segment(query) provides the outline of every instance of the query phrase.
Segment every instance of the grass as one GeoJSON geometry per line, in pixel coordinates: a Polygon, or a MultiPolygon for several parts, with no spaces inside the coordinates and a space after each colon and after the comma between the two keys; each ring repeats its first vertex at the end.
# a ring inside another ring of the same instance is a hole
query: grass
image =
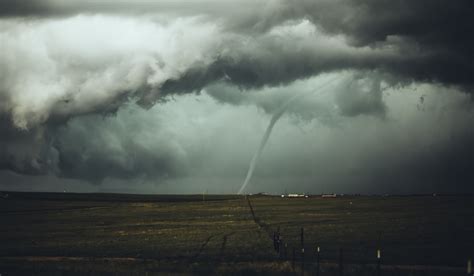
{"type": "Polygon", "coordinates": [[[154,274],[223,274],[292,274],[291,253],[293,248],[300,252],[300,230],[304,227],[307,271],[314,256],[315,245],[320,245],[324,276],[338,272],[339,251],[342,246],[347,275],[368,275],[374,271],[376,249],[381,247],[385,274],[406,271],[444,275],[443,269],[453,269],[460,275],[468,257],[473,257],[474,235],[474,198],[470,196],[417,196],[383,197],[302,198],[292,199],[267,196],[249,196],[255,215],[255,220],[244,197],[232,196],[206,196],[206,201],[202,202],[202,196],[173,196],[94,194],[9,193],[9,198],[0,199],[0,216],[2,223],[0,230],[0,273],[59,275],[63,272],[82,274],[154,274]],[[270,237],[278,228],[288,246],[288,260],[280,260],[270,237]]]}

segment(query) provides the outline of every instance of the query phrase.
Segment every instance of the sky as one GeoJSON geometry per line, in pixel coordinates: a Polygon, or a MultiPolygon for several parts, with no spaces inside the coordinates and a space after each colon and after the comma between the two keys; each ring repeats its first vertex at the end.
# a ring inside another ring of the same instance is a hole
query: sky
{"type": "Polygon", "coordinates": [[[237,193],[245,179],[251,162],[273,117],[281,112],[258,159],[245,193],[346,193],[351,194],[474,193],[474,50],[474,2],[467,0],[442,1],[438,0],[322,0],[302,1],[239,0],[169,1],[5,0],[0,2],[0,184],[0,190],[25,191],[143,193],[237,193]]]}

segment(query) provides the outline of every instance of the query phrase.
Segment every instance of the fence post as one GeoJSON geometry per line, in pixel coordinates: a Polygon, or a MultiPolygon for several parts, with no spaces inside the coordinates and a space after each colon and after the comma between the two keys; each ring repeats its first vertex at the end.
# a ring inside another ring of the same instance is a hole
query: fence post
{"type": "Polygon", "coordinates": [[[317,265],[316,270],[317,268],[316,272],[316,275],[319,276],[320,274],[320,248],[318,245],[316,248],[316,259],[317,265]]]}
{"type": "Polygon", "coordinates": [[[304,229],[305,228],[301,227],[301,265],[302,275],[304,275],[304,265],[305,261],[304,250],[304,229]]]}
{"type": "Polygon", "coordinates": [[[339,275],[342,276],[344,275],[343,262],[343,249],[341,246],[340,250],[339,259],[339,275]]]}
{"type": "MultiPolygon", "coordinates": [[[[472,263],[471,259],[468,259],[467,264],[467,275],[471,276],[472,270],[472,263]]],[[[474,275],[473,273],[472,275],[474,275]]]]}
{"type": "Polygon", "coordinates": [[[376,254],[377,258],[377,276],[380,276],[381,274],[381,250],[379,249],[377,249],[377,256],[376,254]]]}
{"type": "Polygon", "coordinates": [[[301,264],[302,275],[304,275],[305,263],[304,246],[301,250],[302,257],[301,264]]]}

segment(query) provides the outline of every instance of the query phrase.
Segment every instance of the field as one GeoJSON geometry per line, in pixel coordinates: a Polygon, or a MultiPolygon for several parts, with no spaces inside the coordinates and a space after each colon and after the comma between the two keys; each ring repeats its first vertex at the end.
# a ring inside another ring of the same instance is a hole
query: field
{"type": "Polygon", "coordinates": [[[345,275],[376,275],[377,268],[376,250],[381,249],[381,275],[466,275],[466,261],[474,256],[474,196],[347,196],[336,198],[284,198],[269,196],[255,196],[191,195],[187,196],[92,194],[24,193],[4,192],[0,201],[0,275],[162,275],[211,274],[270,275],[303,274],[310,275],[316,271],[316,246],[320,247],[321,275],[340,275],[340,264],[345,275]],[[280,254],[274,249],[273,234],[279,229],[282,240],[280,254]],[[301,253],[301,227],[304,231],[304,258],[301,253]]]}

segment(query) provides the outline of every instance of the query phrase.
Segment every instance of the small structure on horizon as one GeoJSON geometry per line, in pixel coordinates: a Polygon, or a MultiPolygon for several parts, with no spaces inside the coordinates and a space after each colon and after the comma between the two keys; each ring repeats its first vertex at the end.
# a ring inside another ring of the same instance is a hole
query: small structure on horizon
{"type": "Polygon", "coordinates": [[[308,198],[308,195],[303,194],[291,193],[286,195],[282,194],[281,196],[282,198],[286,197],[293,198],[308,198]]]}
{"type": "Polygon", "coordinates": [[[321,197],[324,198],[336,198],[337,196],[337,194],[333,193],[335,194],[322,194],[321,197]]]}

